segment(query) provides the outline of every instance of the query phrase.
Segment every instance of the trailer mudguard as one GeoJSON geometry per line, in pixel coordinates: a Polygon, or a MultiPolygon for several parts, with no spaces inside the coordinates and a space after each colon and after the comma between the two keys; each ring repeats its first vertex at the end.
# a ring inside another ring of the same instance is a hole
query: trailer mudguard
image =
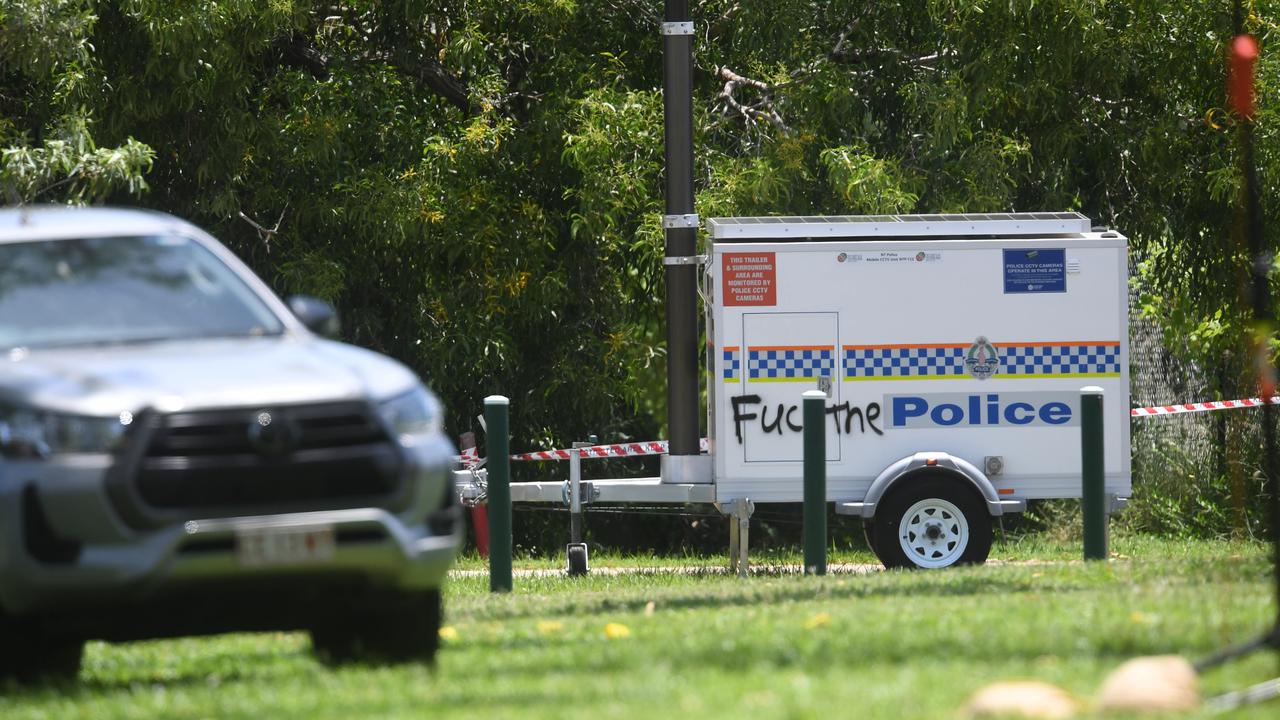
{"type": "Polygon", "coordinates": [[[967,481],[981,494],[992,517],[1005,514],[1005,504],[1001,502],[995,488],[983,472],[967,461],[944,452],[917,452],[917,453],[899,460],[882,471],[873,482],[861,504],[860,513],[863,518],[872,519],[879,502],[888,490],[899,480],[921,470],[941,471],[957,476],[958,480],[967,481]]]}

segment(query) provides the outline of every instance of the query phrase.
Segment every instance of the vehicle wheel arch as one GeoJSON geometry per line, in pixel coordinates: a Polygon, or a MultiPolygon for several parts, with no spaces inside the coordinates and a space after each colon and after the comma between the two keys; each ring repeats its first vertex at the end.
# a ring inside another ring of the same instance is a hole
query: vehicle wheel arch
{"type": "Polygon", "coordinates": [[[872,519],[878,506],[896,489],[902,487],[901,482],[913,477],[946,477],[969,487],[980,496],[991,516],[1002,516],[1005,511],[995,487],[982,471],[968,461],[945,452],[933,451],[922,451],[900,459],[883,470],[872,483],[863,501],[862,517],[872,519]]]}

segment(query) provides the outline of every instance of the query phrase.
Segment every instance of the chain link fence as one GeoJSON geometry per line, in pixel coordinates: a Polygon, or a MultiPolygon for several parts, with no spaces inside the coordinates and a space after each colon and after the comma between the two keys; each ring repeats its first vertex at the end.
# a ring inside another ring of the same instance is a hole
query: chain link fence
{"type": "MultiPolygon", "coordinates": [[[[1261,415],[1258,409],[1240,409],[1131,419],[1134,501],[1120,521],[1138,529],[1170,534],[1204,536],[1260,534],[1265,506],[1261,471],[1261,415]]],[[[1218,367],[1208,367],[1193,360],[1187,347],[1165,337],[1159,318],[1141,316],[1138,258],[1130,257],[1130,278],[1139,278],[1130,286],[1130,388],[1132,405],[1141,407],[1249,397],[1254,391],[1238,380],[1239,358],[1223,358],[1218,367]]]]}

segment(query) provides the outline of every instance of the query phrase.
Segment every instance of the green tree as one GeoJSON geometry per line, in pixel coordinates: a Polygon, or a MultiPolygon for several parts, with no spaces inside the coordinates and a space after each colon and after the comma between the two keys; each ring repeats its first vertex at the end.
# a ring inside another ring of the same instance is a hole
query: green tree
{"type": "MultiPolygon", "coordinates": [[[[512,395],[517,447],[584,437],[657,436],[663,421],[660,3],[655,0],[350,0],[338,3],[303,0],[0,0],[0,181],[28,200],[142,202],[211,227],[281,291],[317,294],[340,306],[349,339],[393,354],[418,369],[446,398],[453,430],[466,430],[485,393],[512,395]]],[[[1133,237],[1147,304],[1187,352],[1214,361],[1240,341],[1242,310],[1235,291],[1240,256],[1231,241],[1236,182],[1233,118],[1223,108],[1223,43],[1230,33],[1229,5],[1158,0],[906,0],[892,4],[847,0],[704,0],[695,4],[698,210],[703,215],[1078,210],[1133,237]]],[[[1277,197],[1276,60],[1267,54],[1260,69],[1259,154],[1267,199],[1277,197]]],[[[1276,37],[1276,4],[1252,3],[1247,23],[1266,46],[1276,37]]]]}
{"type": "Polygon", "coordinates": [[[119,189],[137,196],[147,187],[143,178],[154,157],[150,148],[128,136],[117,147],[98,147],[93,138],[93,110],[89,104],[95,58],[90,40],[96,18],[85,0],[57,0],[33,3],[22,0],[0,0],[0,191],[8,202],[60,199],[82,202],[97,200],[119,189]]]}

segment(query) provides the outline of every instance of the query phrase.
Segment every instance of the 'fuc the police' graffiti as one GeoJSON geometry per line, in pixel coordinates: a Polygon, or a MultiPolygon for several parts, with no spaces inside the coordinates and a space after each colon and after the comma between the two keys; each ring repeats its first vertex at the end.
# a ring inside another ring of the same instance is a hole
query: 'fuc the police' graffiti
{"type": "MultiPolygon", "coordinates": [[[[800,406],[796,404],[777,403],[775,413],[773,404],[763,404],[759,394],[745,394],[731,397],[735,435],[739,443],[743,443],[743,428],[748,422],[758,420],[764,434],[776,433],[782,436],[786,431],[797,433],[803,431],[803,425],[798,423],[800,406]],[[753,406],[759,406],[758,413],[753,406]]],[[[883,435],[884,431],[875,424],[881,418],[881,404],[873,401],[861,407],[845,402],[827,405],[824,413],[832,418],[837,433],[852,435],[856,418],[858,432],[864,434],[868,428],[877,435],[883,435]]]]}

